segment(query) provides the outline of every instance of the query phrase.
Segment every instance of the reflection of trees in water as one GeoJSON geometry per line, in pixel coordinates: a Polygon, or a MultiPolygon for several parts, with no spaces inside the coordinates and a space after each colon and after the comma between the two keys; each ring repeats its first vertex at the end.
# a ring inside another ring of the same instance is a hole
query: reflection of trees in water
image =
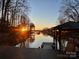
{"type": "Polygon", "coordinates": [[[25,39],[27,41],[22,41],[24,42],[20,43],[20,47],[24,47],[29,48],[29,43],[30,43],[34,42],[35,38],[35,34],[33,33],[29,35],[29,38],[25,39]]]}
{"type": "Polygon", "coordinates": [[[34,42],[35,38],[35,25],[32,23],[30,23],[30,34],[29,41],[30,43],[34,42]]]}
{"type": "Polygon", "coordinates": [[[30,26],[29,33],[26,34],[30,34],[27,36],[29,37],[24,40],[26,41],[23,41],[20,45],[20,47],[24,47],[29,48],[29,43],[30,43],[34,42],[35,38],[35,25],[32,23],[30,23],[30,26]]]}
{"type": "Polygon", "coordinates": [[[29,39],[30,44],[31,43],[34,42],[35,38],[35,35],[31,35],[29,39]]]}

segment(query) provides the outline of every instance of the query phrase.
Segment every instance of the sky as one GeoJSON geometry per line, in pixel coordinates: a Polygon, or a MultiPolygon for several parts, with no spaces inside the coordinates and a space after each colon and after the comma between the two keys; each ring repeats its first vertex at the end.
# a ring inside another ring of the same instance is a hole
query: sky
{"type": "Polygon", "coordinates": [[[35,28],[38,30],[44,29],[45,28],[49,28],[57,25],[58,24],[58,20],[59,12],[61,5],[61,0],[30,0],[29,4],[30,2],[30,8],[31,6],[30,10],[29,15],[31,22],[33,22],[35,24],[35,28]]]}

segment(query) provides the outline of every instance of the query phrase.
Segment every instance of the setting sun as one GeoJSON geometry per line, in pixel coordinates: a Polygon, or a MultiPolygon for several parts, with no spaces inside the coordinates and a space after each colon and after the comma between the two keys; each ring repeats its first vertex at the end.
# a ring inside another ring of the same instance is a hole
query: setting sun
{"type": "Polygon", "coordinates": [[[26,28],[22,28],[21,31],[23,32],[27,30],[26,28]]]}
{"type": "Polygon", "coordinates": [[[23,29],[22,27],[22,31],[25,31],[24,27],[23,29]]]}

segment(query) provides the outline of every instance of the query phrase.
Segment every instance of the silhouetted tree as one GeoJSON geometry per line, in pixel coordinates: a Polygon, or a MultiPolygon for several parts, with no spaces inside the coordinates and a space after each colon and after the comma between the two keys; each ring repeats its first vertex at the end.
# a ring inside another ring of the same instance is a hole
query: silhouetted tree
{"type": "Polygon", "coordinates": [[[71,21],[78,22],[79,20],[79,0],[64,0],[62,1],[63,3],[62,7],[60,11],[60,12],[62,16],[60,16],[61,19],[65,19],[67,21],[71,21]]]}
{"type": "MultiPolygon", "coordinates": [[[[27,12],[28,12],[28,5],[27,5],[27,0],[0,0],[0,13],[1,15],[0,16],[2,17],[0,18],[0,38],[1,40],[0,40],[0,45],[6,45],[6,44],[13,45],[19,42],[17,42],[17,35],[19,37],[19,36],[22,37],[22,36],[20,36],[20,34],[18,34],[18,31],[14,30],[17,29],[18,27],[14,27],[16,24],[17,21],[19,21],[19,19],[21,19],[21,17],[22,15],[27,15],[27,12]],[[17,18],[18,15],[19,19],[17,18]],[[7,33],[7,35],[4,34],[7,33]],[[12,26],[13,24],[14,26],[12,26]],[[1,34],[1,32],[3,33],[1,34]],[[18,20],[16,21],[16,20],[18,20]],[[8,25],[7,24],[8,24],[8,25]],[[11,25],[11,26],[10,25],[11,25]]],[[[26,16],[24,16],[25,18],[26,16]]],[[[21,40],[20,42],[22,42],[21,40]]],[[[20,38],[23,39],[23,38],[20,38]]],[[[20,32],[19,32],[20,33],[20,32]]],[[[26,36],[26,35],[25,35],[26,36]]],[[[19,38],[18,38],[19,39],[19,38]]]]}
{"type": "MultiPolygon", "coordinates": [[[[27,1],[28,0],[16,0],[13,6],[12,5],[12,9],[11,12],[12,10],[11,19],[12,19],[12,23],[15,23],[15,21],[17,17],[18,14],[20,18],[22,14],[23,15],[27,15],[28,10],[27,1]]],[[[13,2],[14,2],[14,1],[13,0],[13,2]]]]}
{"type": "Polygon", "coordinates": [[[28,1],[26,0],[0,0],[0,12],[2,13],[1,16],[1,20],[4,21],[2,20],[7,21],[14,23],[15,23],[15,21],[17,18],[17,16],[22,17],[20,16],[26,14],[27,16],[28,10],[28,3],[27,5],[28,1]]]}

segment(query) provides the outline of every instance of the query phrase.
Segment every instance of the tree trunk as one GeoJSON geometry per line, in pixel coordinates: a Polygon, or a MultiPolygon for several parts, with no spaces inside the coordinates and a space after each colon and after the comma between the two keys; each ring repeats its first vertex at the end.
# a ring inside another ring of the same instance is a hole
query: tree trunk
{"type": "Polygon", "coordinates": [[[3,17],[4,13],[4,12],[5,0],[2,0],[2,21],[3,19],[4,15],[3,17]]]}

